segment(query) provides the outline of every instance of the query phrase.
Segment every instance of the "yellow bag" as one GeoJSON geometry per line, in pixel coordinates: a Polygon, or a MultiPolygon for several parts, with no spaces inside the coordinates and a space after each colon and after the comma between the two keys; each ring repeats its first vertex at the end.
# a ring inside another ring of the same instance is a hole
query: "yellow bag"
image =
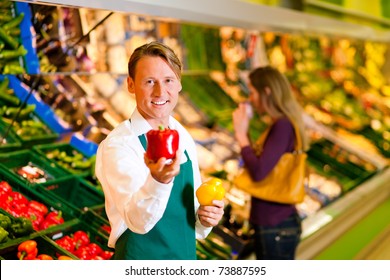
{"type": "MultiPolygon", "coordinates": [[[[304,185],[306,176],[306,164],[307,154],[302,149],[302,145],[299,132],[294,125],[297,138],[296,148],[294,152],[290,153],[284,153],[270,173],[262,181],[254,182],[246,168],[242,169],[239,175],[234,178],[233,182],[236,187],[248,193],[252,196],[261,199],[269,201],[287,204],[296,204],[303,201],[305,194],[305,189],[304,185]]],[[[262,139],[266,138],[264,133],[262,139]]]]}

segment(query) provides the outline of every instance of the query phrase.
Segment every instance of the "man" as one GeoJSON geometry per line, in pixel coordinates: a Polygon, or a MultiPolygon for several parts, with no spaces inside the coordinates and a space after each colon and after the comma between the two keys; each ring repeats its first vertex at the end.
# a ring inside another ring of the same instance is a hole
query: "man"
{"type": "Polygon", "coordinates": [[[96,162],[96,174],[103,187],[107,215],[112,228],[108,245],[116,249],[113,259],[196,259],[196,238],[205,238],[214,226],[218,224],[223,215],[224,202],[215,200],[213,206],[199,206],[194,193],[201,183],[195,144],[189,133],[185,129],[171,114],[177,103],[181,85],[181,63],[175,54],[169,47],[157,42],[151,42],[136,49],[130,58],[128,65],[128,91],[135,96],[137,105],[130,119],[123,122],[116,127],[98,147],[96,162]],[[160,158],[156,163],[147,158],[145,151],[147,146],[145,134],[152,129],[156,129],[161,125],[179,132],[179,149],[172,163],[167,163],[165,158],[160,158]]]}

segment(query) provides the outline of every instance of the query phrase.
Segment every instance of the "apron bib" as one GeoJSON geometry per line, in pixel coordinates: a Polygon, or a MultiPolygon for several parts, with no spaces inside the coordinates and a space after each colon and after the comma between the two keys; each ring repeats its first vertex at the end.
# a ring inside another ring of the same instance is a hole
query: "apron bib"
{"type": "MultiPolygon", "coordinates": [[[[115,253],[112,259],[124,260],[196,260],[195,220],[194,199],[193,175],[192,164],[187,152],[185,151],[187,161],[180,165],[180,173],[175,177],[173,186],[166,209],[162,217],[157,223],[154,228],[145,234],[137,234],[128,229],[123,233],[117,241],[115,247],[115,253]]],[[[145,151],[147,143],[145,135],[139,137],[145,151]]]]}

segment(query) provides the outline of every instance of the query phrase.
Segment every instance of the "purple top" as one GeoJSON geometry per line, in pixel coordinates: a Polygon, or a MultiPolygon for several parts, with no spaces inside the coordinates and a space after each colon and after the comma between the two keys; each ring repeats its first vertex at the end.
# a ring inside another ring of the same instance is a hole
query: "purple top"
{"type": "MultiPolygon", "coordinates": [[[[293,126],[287,118],[281,118],[273,124],[264,143],[263,151],[258,158],[251,146],[242,147],[241,154],[245,165],[254,181],[261,181],[272,169],[277,163],[282,154],[286,152],[290,152],[294,150],[295,138],[295,132],[293,126]]],[[[250,215],[250,222],[257,225],[268,226],[273,226],[278,224],[296,211],[295,205],[283,204],[266,201],[252,197],[250,215]]]]}

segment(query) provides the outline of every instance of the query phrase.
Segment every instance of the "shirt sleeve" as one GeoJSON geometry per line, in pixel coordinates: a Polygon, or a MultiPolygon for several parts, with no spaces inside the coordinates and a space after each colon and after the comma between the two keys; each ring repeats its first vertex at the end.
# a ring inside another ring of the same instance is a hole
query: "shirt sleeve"
{"type": "Polygon", "coordinates": [[[173,185],[173,181],[168,184],[162,184],[152,178],[143,160],[143,150],[139,143],[132,143],[129,149],[129,144],[122,139],[117,139],[104,143],[98,148],[97,161],[100,165],[97,175],[102,184],[106,194],[113,205],[105,205],[109,207],[115,207],[129,229],[136,233],[143,234],[151,230],[161,218],[165,210],[170,194],[173,185]],[[134,148],[140,146],[138,149],[134,148]]]}
{"type": "Polygon", "coordinates": [[[242,148],[241,153],[244,163],[254,181],[259,181],[266,177],[270,171],[274,168],[280,158],[284,153],[293,151],[295,139],[295,133],[292,125],[288,119],[280,119],[273,124],[265,141],[263,147],[263,152],[258,157],[252,147],[248,146],[242,148]]]}

